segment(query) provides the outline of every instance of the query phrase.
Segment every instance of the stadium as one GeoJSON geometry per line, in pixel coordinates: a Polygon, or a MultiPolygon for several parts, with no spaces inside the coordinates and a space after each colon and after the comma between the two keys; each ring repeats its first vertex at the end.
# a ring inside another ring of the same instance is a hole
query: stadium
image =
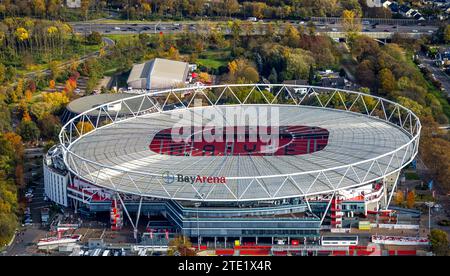
{"type": "Polygon", "coordinates": [[[72,117],[63,127],[59,135],[60,143],[49,151],[44,159],[44,178],[46,195],[60,205],[73,207],[78,213],[110,213],[111,229],[121,229],[126,221],[133,229],[136,238],[143,219],[148,220],[143,234],[151,243],[159,235],[166,236],[183,234],[200,243],[206,241],[225,242],[234,240],[271,243],[280,239],[286,240],[319,237],[321,231],[336,231],[347,228],[360,217],[387,211],[401,170],[411,162],[417,154],[421,127],[418,117],[408,109],[392,101],[359,92],[331,88],[297,85],[230,84],[172,89],[126,97],[93,107],[72,117]],[[89,124],[90,128],[80,127],[80,123],[89,124]]]}

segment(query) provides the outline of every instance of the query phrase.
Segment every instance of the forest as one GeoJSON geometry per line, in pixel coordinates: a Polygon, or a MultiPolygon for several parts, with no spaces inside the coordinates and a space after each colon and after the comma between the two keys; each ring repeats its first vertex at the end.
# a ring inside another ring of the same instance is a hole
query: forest
{"type": "Polygon", "coordinates": [[[79,96],[74,92],[80,77],[87,78],[87,94],[91,93],[102,77],[128,73],[134,63],[160,57],[198,63],[202,78],[216,77],[219,83],[257,83],[265,79],[272,83],[281,83],[287,80],[302,79],[313,85],[317,80],[317,71],[329,69],[352,76],[362,91],[387,98],[398,102],[414,111],[421,119],[423,127],[420,148],[420,156],[432,172],[432,176],[443,190],[450,191],[450,136],[438,129],[439,124],[448,124],[450,116],[449,102],[426,73],[417,66],[414,53],[431,42],[429,38],[414,40],[399,36],[393,38],[392,43],[382,45],[363,35],[350,34],[346,44],[337,42],[328,37],[317,34],[312,27],[295,27],[286,22],[282,33],[272,30],[271,24],[263,35],[252,35],[253,25],[243,21],[230,21],[231,35],[226,35],[206,24],[206,32],[191,33],[187,31],[177,34],[109,36],[116,41],[115,46],[107,51],[100,50],[98,57],[90,58],[82,62],[72,58],[67,61],[67,54],[89,45],[96,45],[91,50],[100,49],[102,37],[94,33],[91,37],[75,36],[63,22],[31,18],[8,18],[0,23],[1,38],[0,53],[2,62],[0,69],[0,243],[6,242],[13,232],[23,207],[18,196],[25,184],[23,178],[23,146],[31,146],[41,139],[49,146],[55,143],[61,124],[59,116],[67,103],[79,96]],[[26,68],[27,64],[36,65],[49,63],[50,73],[25,77],[17,72],[17,68],[26,68]],[[67,62],[63,70],[60,65],[67,62]],[[29,54],[29,59],[22,59],[29,54]],[[59,89],[56,84],[63,85],[59,89]]]}

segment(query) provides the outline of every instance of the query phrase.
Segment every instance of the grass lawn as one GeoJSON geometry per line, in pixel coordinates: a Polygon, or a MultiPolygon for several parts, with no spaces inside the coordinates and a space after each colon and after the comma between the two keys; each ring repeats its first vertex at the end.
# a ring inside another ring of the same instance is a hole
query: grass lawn
{"type": "Polygon", "coordinates": [[[220,67],[221,66],[225,66],[227,65],[227,61],[223,60],[209,59],[197,59],[197,63],[200,65],[204,66],[208,68],[216,69],[220,67]]]}
{"type": "Polygon", "coordinates": [[[215,69],[219,68],[221,66],[226,66],[231,59],[230,56],[230,51],[228,50],[208,50],[201,54],[200,54],[198,60],[197,58],[197,63],[208,68],[215,69]]]}
{"type": "Polygon", "coordinates": [[[111,39],[115,41],[118,41],[127,39],[135,37],[139,37],[138,36],[137,34],[105,34],[107,35],[103,35],[103,36],[111,39]]]}

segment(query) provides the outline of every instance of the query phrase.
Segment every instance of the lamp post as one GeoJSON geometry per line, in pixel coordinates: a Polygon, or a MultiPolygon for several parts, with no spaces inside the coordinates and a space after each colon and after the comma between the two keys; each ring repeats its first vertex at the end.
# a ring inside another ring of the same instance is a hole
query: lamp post
{"type": "Polygon", "coordinates": [[[432,202],[425,202],[425,205],[428,206],[429,211],[428,214],[429,218],[428,220],[428,224],[429,234],[431,231],[431,207],[435,206],[434,205],[434,203],[432,202]]]}
{"type": "Polygon", "coordinates": [[[200,202],[196,202],[195,205],[197,213],[197,238],[198,250],[200,250],[200,240],[199,227],[199,223],[198,208],[201,204],[200,202]]]}

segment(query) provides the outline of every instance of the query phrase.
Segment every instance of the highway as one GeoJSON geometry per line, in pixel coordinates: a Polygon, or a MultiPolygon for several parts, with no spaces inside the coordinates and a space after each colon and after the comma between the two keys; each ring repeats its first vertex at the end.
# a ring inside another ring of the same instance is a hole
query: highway
{"type": "Polygon", "coordinates": [[[447,75],[444,71],[439,68],[434,64],[434,60],[427,57],[423,52],[419,52],[419,59],[421,63],[425,65],[428,69],[441,84],[448,96],[449,98],[450,96],[450,76],[447,75]]]}
{"type": "MultiPolygon", "coordinates": [[[[75,33],[89,33],[92,31],[96,31],[102,34],[114,34],[165,33],[177,33],[185,31],[194,32],[209,32],[212,25],[218,30],[222,31],[226,34],[230,34],[230,30],[227,25],[227,22],[216,22],[208,24],[204,21],[174,22],[156,22],[128,23],[127,21],[112,23],[104,23],[99,21],[95,22],[72,22],[71,24],[75,33]]],[[[363,26],[362,32],[368,32],[410,33],[423,34],[430,34],[439,28],[438,26],[430,25],[391,24],[375,25],[367,24],[363,26]]],[[[345,32],[341,24],[331,22],[327,24],[323,23],[316,23],[316,32],[345,32]]],[[[261,34],[269,22],[256,22],[242,21],[253,24],[253,34],[261,34]]],[[[283,31],[284,24],[280,24],[274,23],[275,29],[279,32],[283,31]]],[[[296,27],[303,25],[306,29],[307,23],[305,22],[290,23],[296,27]]]]}

